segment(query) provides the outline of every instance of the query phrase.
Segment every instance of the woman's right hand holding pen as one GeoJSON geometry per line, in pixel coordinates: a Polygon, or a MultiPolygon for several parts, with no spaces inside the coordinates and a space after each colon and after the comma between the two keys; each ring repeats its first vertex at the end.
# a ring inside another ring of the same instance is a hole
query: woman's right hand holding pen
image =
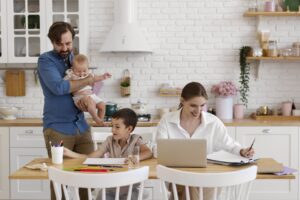
{"type": "Polygon", "coordinates": [[[240,155],[244,157],[251,158],[252,158],[255,153],[253,146],[255,141],[255,137],[254,140],[253,140],[251,145],[249,146],[251,147],[245,148],[240,150],[240,155]]]}

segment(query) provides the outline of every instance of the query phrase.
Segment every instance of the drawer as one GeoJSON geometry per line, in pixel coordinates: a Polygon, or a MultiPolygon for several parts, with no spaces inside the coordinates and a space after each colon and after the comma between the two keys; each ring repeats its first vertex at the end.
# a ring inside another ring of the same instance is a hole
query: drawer
{"type": "Polygon", "coordinates": [[[236,130],[237,135],[241,133],[244,134],[278,134],[287,133],[296,134],[298,133],[298,129],[297,127],[289,126],[263,126],[261,127],[237,127],[236,130]]]}
{"type": "Polygon", "coordinates": [[[43,128],[41,127],[11,127],[10,130],[10,147],[45,147],[45,145],[43,133],[43,128]]]}

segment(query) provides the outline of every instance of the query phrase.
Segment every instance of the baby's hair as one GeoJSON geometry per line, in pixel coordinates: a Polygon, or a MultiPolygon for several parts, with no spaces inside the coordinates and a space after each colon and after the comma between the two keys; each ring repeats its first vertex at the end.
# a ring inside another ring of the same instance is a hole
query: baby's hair
{"type": "Polygon", "coordinates": [[[122,119],[124,124],[125,124],[126,127],[131,126],[133,127],[132,132],[135,128],[138,120],[138,118],[136,114],[132,109],[128,108],[125,108],[121,109],[113,113],[112,118],[115,119],[122,119]]]}
{"type": "Polygon", "coordinates": [[[79,55],[75,55],[73,60],[73,64],[75,62],[80,64],[85,63],[89,64],[88,63],[88,59],[87,56],[86,56],[82,54],[77,54],[79,55]]]}

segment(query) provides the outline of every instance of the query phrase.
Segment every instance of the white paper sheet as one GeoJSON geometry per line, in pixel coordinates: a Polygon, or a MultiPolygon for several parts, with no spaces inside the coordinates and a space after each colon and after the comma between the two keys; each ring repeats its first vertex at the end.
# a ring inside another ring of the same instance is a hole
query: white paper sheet
{"type": "Polygon", "coordinates": [[[83,163],[83,164],[88,165],[121,165],[125,164],[125,158],[87,158],[83,163]]]}

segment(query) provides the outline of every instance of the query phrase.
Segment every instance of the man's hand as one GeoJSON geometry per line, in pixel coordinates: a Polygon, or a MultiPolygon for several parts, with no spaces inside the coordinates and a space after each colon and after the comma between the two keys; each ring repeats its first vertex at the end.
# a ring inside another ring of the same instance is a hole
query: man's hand
{"type": "MultiPolygon", "coordinates": [[[[91,105],[95,104],[95,103],[90,96],[86,96],[82,98],[77,102],[76,106],[80,109],[80,110],[84,112],[88,112],[88,104],[90,103],[91,105]]],[[[95,107],[97,106],[95,105],[94,105],[95,107]]]]}

